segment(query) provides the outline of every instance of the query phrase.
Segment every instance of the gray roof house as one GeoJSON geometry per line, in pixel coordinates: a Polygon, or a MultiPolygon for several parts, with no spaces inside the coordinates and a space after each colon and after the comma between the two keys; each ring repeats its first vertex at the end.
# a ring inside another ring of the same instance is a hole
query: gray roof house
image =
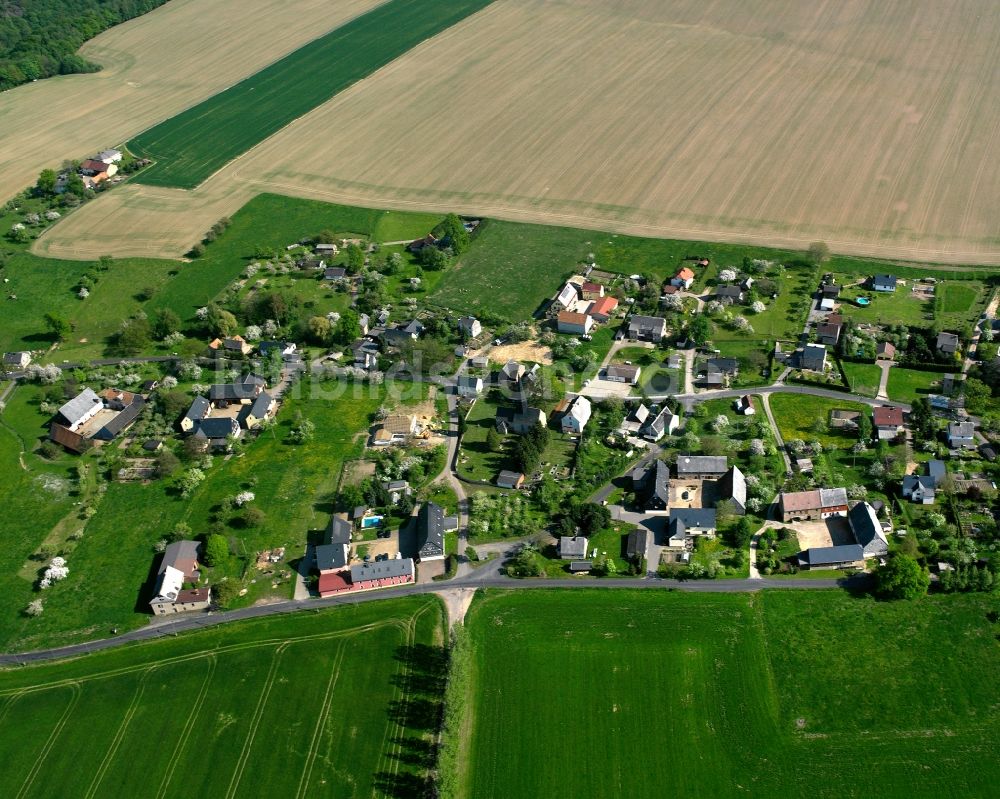
{"type": "Polygon", "coordinates": [[[941,460],[934,459],[927,462],[927,473],[934,481],[935,488],[939,486],[941,482],[947,474],[947,468],[945,462],[941,460]]]}
{"type": "Polygon", "coordinates": [[[353,529],[351,524],[345,519],[337,515],[333,515],[326,531],[326,542],[332,544],[350,544],[352,539],[353,529]]]}
{"type": "Polygon", "coordinates": [[[727,284],[716,287],[715,295],[721,302],[738,303],[743,302],[744,296],[743,289],[737,285],[727,284]]]}
{"type": "Polygon", "coordinates": [[[814,371],[824,371],[826,363],[826,358],[827,350],[825,345],[809,343],[805,345],[801,352],[799,360],[799,368],[814,371]]]}
{"type": "Polygon", "coordinates": [[[211,405],[207,398],[199,396],[195,397],[189,409],[185,415],[181,420],[180,425],[182,431],[187,432],[193,431],[197,422],[207,417],[211,409],[211,405]]]}
{"type": "Polygon", "coordinates": [[[442,508],[434,502],[428,502],[423,505],[418,513],[417,522],[417,532],[418,556],[421,561],[438,560],[445,559],[445,546],[444,535],[447,531],[456,529],[459,521],[454,517],[446,517],[442,508]]]}
{"type": "Polygon", "coordinates": [[[940,354],[953,355],[959,350],[960,344],[959,338],[957,334],[946,332],[942,332],[938,334],[936,341],[936,348],[940,354]]]}
{"type": "Polygon", "coordinates": [[[708,456],[678,455],[676,467],[678,477],[682,478],[703,479],[715,479],[720,477],[728,471],[728,460],[726,456],[708,456]]]}
{"type": "Polygon", "coordinates": [[[714,536],[716,531],[716,513],[714,509],[690,508],[672,508],[670,512],[668,527],[668,546],[674,547],[685,546],[689,537],[697,535],[714,536]]]}
{"type": "Polygon", "coordinates": [[[588,542],[587,538],[581,535],[571,537],[565,536],[560,537],[558,552],[560,559],[569,560],[573,560],[582,559],[586,557],[588,549],[588,542]]]}
{"type": "Polygon", "coordinates": [[[658,317],[635,315],[629,319],[627,330],[628,337],[632,339],[656,342],[662,341],[666,333],[666,319],[658,317]]]}
{"type": "Polygon", "coordinates": [[[966,421],[967,422],[951,422],[948,427],[947,433],[948,439],[948,443],[951,448],[970,448],[975,446],[975,428],[974,423],[966,421]]]}
{"type": "Polygon", "coordinates": [[[200,579],[198,556],[199,545],[197,541],[189,540],[181,540],[171,543],[164,551],[157,574],[156,587],[156,594],[149,602],[154,615],[166,615],[181,612],[208,609],[211,599],[211,593],[209,587],[184,589],[184,584],[196,582],[200,579]]]}
{"type": "Polygon", "coordinates": [[[630,558],[645,558],[648,546],[649,530],[638,528],[628,534],[626,544],[626,555],[630,558]]]}
{"type": "Polygon", "coordinates": [[[655,418],[648,421],[640,428],[639,432],[642,437],[653,442],[657,441],[665,435],[672,433],[679,427],[681,417],[671,412],[669,408],[664,407],[655,418]]]}
{"type": "Polygon", "coordinates": [[[862,548],[865,557],[876,557],[886,555],[888,551],[888,543],[880,523],[877,518],[874,508],[868,502],[859,502],[848,512],[848,519],[851,530],[857,542],[862,548]]]}
{"type": "Polygon", "coordinates": [[[914,502],[927,505],[935,504],[936,496],[936,486],[934,478],[928,475],[923,476],[911,475],[905,475],[902,481],[902,496],[909,499],[914,502]]]}
{"type": "Polygon", "coordinates": [[[670,474],[668,465],[663,460],[657,460],[647,468],[638,468],[632,472],[633,486],[645,497],[643,507],[647,512],[666,511],[669,507],[670,474]]]}
{"type": "Polygon", "coordinates": [[[468,375],[458,375],[456,382],[456,393],[462,397],[474,397],[479,395],[482,391],[484,387],[484,383],[481,377],[468,375]]]}
{"type": "Polygon", "coordinates": [[[897,277],[885,274],[875,274],[872,279],[872,286],[875,291],[894,292],[897,287],[897,277]]]}
{"type": "Polygon", "coordinates": [[[811,548],[800,553],[798,560],[800,566],[806,568],[829,568],[862,567],[864,556],[863,548],[856,544],[811,548]]]}
{"type": "Polygon", "coordinates": [[[16,351],[4,353],[3,362],[5,367],[16,369],[23,369],[30,365],[32,359],[30,351],[16,351]]]}
{"type": "Polygon", "coordinates": [[[747,493],[747,486],[745,476],[737,466],[733,466],[718,480],[716,486],[719,500],[733,501],[737,515],[744,515],[746,511],[747,493]]]}

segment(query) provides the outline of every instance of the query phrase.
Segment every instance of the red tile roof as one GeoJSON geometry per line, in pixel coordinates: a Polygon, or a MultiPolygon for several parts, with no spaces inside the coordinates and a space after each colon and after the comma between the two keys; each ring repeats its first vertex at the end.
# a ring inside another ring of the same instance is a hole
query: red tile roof
{"type": "Polygon", "coordinates": [[[582,325],[586,325],[587,314],[565,311],[561,311],[558,315],[558,322],[567,324],[582,325]]]}
{"type": "Polygon", "coordinates": [[[599,315],[608,316],[614,311],[618,304],[618,300],[615,297],[605,296],[593,302],[589,309],[590,315],[599,315]]]}
{"type": "Polygon", "coordinates": [[[695,273],[690,268],[686,267],[682,267],[677,273],[676,277],[683,280],[689,280],[695,278],[695,273]]]}
{"type": "Polygon", "coordinates": [[[903,425],[903,413],[901,408],[895,407],[884,406],[873,409],[873,419],[876,427],[898,427],[903,425]]]}

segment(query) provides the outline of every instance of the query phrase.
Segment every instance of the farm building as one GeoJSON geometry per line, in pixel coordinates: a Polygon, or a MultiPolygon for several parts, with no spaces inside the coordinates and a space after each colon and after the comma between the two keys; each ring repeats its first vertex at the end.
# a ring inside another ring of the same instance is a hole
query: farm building
{"type": "Polygon", "coordinates": [[[798,560],[800,567],[811,569],[829,569],[864,568],[864,559],[863,548],[856,544],[812,548],[799,553],[798,560]]]}
{"type": "Polygon", "coordinates": [[[197,583],[201,578],[198,560],[199,545],[197,541],[189,540],[180,540],[169,544],[164,552],[157,573],[155,595],[150,601],[150,606],[154,614],[159,616],[189,611],[204,610],[209,607],[211,600],[211,592],[209,587],[184,589],[184,583],[197,583]]]}
{"type": "Polygon", "coordinates": [[[782,492],[779,496],[778,507],[783,522],[824,519],[833,516],[846,516],[848,512],[848,499],[846,489],[842,488],[830,489],[823,488],[790,493],[782,492]]]}
{"type": "Polygon", "coordinates": [[[592,301],[597,300],[605,296],[604,286],[600,284],[588,281],[580,285],[580,294],[582,299],[592,301]]]}
{"type": "Polygon", "coordinates": [[[418,556],[421,562],[445,559],[445,545],[444,536],[446,532],[457,529],[459,520],[455,517],[446,517],[443,508],[435,503],[427,502],[421,507],[417,517],[417,536],[418,556]]]}
{"type": "Polygon", "coordinates": [[[509,489],[518,489],[522,487],[525,481],[525,474],[508,470],[501,470],[497,478],[496,483],[498,487],[509,489]]]}
{"type": "Polygon", "coordinates": [[[631,476],[634,490],[642,499],[642,506],[647,513],[666,512],[669,507],[670,474],[669,467],[664,461],[658,459],[648,467],[639,467],[632,471],[631,476]]]}
{"type": "Polygon", "coordinates": [[[607,322],[618,306],[618,301],[615,297],[604,296],[592,303],[587,312],[591,316],[598,322],[607,322]]]}
{"type": "Polygon", "coordinates": [[[717,479],[724,475],[729,469],[727,456],[708,456],[678,455],[676,467],[678,477],[690,479],[717,479]]]}
{"type": "Polygon", "coordinates": [[[882,556],[888,553],[888,543],[880,522],[878,520],[874,509],[868,502],[859,502],[849,512],[848,519],[851,530],[858,544],[862,547],[864,557],[875,557],[882,556]]]}
{"type": "Polygon", "coordinates": [[[31,363],[32,357],[30,351],[18,351],[14,352],[8,352],[3,355],[3,364],[6,369],[18,370],[26,368],[31,363]]]}
{"type": "Polygon", "coordinates": [[[674,433],[678,428],[680,424],[680,416],[673,413],[669,408],[664,407],[653,419],[649,421],[640,428],[639,433],[645,439],[654,442],[658,441],[665,435],[674,433]]]}
{"type": "Polygon", "coordinates": [[[561,333],[565,333],[583,335],[589,334],[594,324],[593,318],[587,314],[570,311],[560,311],[557,316],[557,330],[561,333]]]}
{"type": "Polygon", "coordinates": [[[629,319],[627,330],[628,337],[635,340],[648,341],[656,343],[660,342],[666,334],[666,322],[665,318],[636,315],[629,319]]]}
{"type": "Polygon", "coordinates": [[[51,424],[49,436],[51,440],[74,452],[82,452],[92,445],[111,441],[134,423],[145,406],[145,399],[142,395],[115,389],[106,389],[99,395],[89,388],[85,388],[78,395],[61,406],[51,424]]]}

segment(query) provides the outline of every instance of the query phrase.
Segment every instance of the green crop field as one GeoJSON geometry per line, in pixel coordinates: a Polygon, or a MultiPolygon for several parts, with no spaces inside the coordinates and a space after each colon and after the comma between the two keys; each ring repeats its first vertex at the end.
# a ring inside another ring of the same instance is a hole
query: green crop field
{"type": "Polygon", "coordinates": [[[493,0],[390,0],[310,43],[228,89],[138,135],[127,144],[134,154],[154,159],[158,162],[136,179],[145,184],[193,189],[218,169],[290,123],[419,44],[488,5],[493,0]]]}
{"type": "Polygon", "coordinates": [[[679,593],[574,590],[561,592],[495,593],[476,600],[467,621],[473,651],[464,796],[473,797],[573,797],[756,796],[883,797],[989,796],[999,776],[1000,726],[997,719],[996,625],[986,620],[994,602],[969,595],[889,605],[830,591],[703,595],[679,593]]]}
{"type": "Polygon", "coordinates": [[[171,639],[114,650],[71,661],[31,667],[0,674],[0,712],[6,733],[0,737],[0,794],[11,797],[50,796],[55,785],[64,796],[166,796],[189,793],[220,796],[399,796],[423,782],[430,765],[444,675],[442,609],[437,599],[412,598],[241,623],[171,639]]]}

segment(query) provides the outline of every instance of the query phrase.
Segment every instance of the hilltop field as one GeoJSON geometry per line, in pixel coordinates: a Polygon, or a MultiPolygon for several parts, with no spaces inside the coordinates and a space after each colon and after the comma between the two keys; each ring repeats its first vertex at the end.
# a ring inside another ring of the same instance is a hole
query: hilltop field
{"type": "Polygon", "coordinates": [[[471,654],[468,729],[460,796],[477,797],[758,796],[883,797],[990,796],[997,779],[998,728],[995,625],[986,620],[991,601],[967,596],[889,605],[830,591],[773,591],[755,595],[571,590],[558,592],[495,593],[478,598],[467,620],[471,654]]]}
{"type": "MultiPolygon", "coordinates": [[[[269,191],[350,204],[445,210],[654,236],[763,244],[802,249],[812,240],[825,240],[836,252],[918,260],[992,264],[1000,262],[995,223],[1000,212],[1000,161],[992,157],[1000,114],[996,43],[1000,20],[986,0],[961,0],[956,7],[904,0],[811,4],[780,0],[728,3],[575,0],[556,4],[532,0],[498,0],[412,49],[271,136],[189,193],[139,185],[124,187],[58,225],[40,244],[49,255],[86,258],[111,245],[113,254],[178,256],[214,219],[230,214],[257,192],[269,191]]],[[[174,143],[167,157],[194,158],[210,140],[194,135],[174,143]]],[[[52,149],[49,163],[81,152],[52,149]]],[[[168,131],[188,117],[163,123],[168,131]]],[[[123,127],[119,141],[137,132],[123,127]]]]}

